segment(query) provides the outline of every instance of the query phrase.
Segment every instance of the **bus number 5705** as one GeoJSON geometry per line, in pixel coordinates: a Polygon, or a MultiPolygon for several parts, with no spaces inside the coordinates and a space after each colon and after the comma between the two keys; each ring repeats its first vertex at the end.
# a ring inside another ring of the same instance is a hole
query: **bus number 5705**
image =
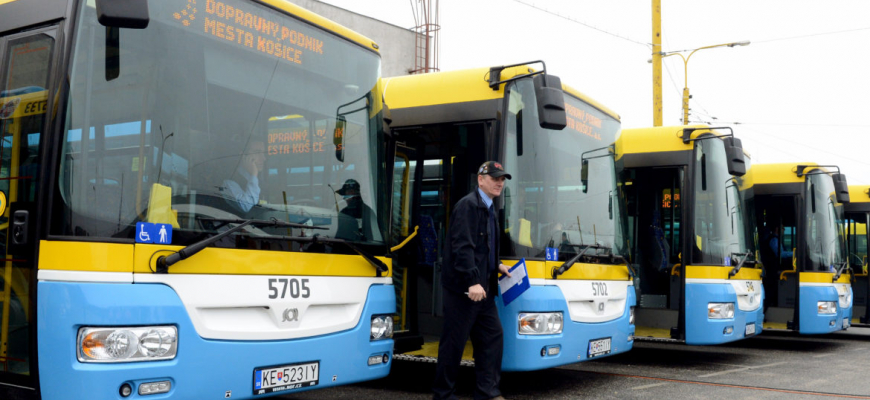
{"type": "Polygon", "coordinates": [[[306,298],[310,297],[310,290],[307,284],[308,284],[309,279],[301,279],[301,283],[299,279],[274,278],[268,279],[269,298],[272,299],[280,298],[282,299],[287,297],[288,288],[289,286],[289,294],[291,298],[306,298]]]}

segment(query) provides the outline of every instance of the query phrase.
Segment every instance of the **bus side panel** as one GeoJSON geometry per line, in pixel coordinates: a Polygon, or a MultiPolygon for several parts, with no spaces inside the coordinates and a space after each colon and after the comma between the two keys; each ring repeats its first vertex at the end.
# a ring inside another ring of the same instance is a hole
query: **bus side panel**
{"type": "Polygon", "coordinates": [[[839,299],[836,289],[832,286],[806,286],[802,285],[800,288],[800,319],[799,334],[819,334],[830,333],[842,329],[843,322],[839,312],[836,314],[818,314],[818,301],[825,301],[837,302],[839,311],[839,299]]]}
{"type": "Polygon", "coordinates": [[[588,359],[588,347],[590,340],[611,338],[611,355],[625,352],[632,349],[635,327],[629,323],[630,308],[636,305],[634,286],[628,286],[626,306],[622,316],[614,320],[601,323],[579,323],[571,320],[566,300],[558,286],[532,286],[505,308],[501,296],[496,302],[504,332],[504,350],[502,366],[503,371],[520,371],[537,370],[584,361],[588,359]],[[519,335],[518,330],[518,313],[523,312],[554,312],[560,310],[563,314],[563,332],[557,335],[519,335]],[[556,355],[542,355],[542,350],[552,346],[560,346],[560,352],[556,355]]]}
{"type": "MultiPolygon", "coordinates": [[[[740,310],[737,305],[737,293],[730,284],[712,283],[686,283],[686,343],[690,345],[710,345],[726,343],[746,338],[747,325],[754,324],[755,333],[748,336],[751,337],[761,332],[763,321],[763,307],[759,306],[756,310],[748,311],[740,310]],[[709,319],[708,314],[708,306],[710,302],[723,303],[734,303],[734,318],[726,319],[709,319]]],[[[764,293],[762,288],[762,301],[758,304],[763,304],[764,293]]]]}
{"type": "Polygon", "coordinates": [[[359,324],[352,329],[332,334],[296,340],[254,341],[224,341],[203,339],[196,332],[179,297],[170,287],[160,284],[112,284],[51,282],[38,282],[38,328],[40,387],[44,399],[119,399],[119,387],[125,382],[133,384],[134,398],[139,383],[171,380],[172,388],[168,394],[155,395],[154,398],[253,398],[253,370],[258,367],[277,366],[309,361],[320,361],[319,384],[311,389],[321,388],[384,377],[389,371],[393,340],[370,341],[370,323],[372,314],[391,314],[395,312],[395,296],[393,286],[375,285],[370,287],[359,324]],[[78,329],[83,326],[126,326],[175,325],[178,330],[178,353],[174,360],[124,363],[81,363],[76,358],[76,340],[78,329]],[[388,363],[367,366],[368,356],[388,354],[388,363]]]}

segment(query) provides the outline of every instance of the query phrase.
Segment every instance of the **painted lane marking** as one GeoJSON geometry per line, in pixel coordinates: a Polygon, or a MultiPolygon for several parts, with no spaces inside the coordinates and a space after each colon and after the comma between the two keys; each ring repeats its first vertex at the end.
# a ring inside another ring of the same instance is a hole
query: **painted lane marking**
{"type": "Polygon", "coordinates": [[[663,386],[667,384],[669,382],[666,382],[662,383],[658,383],[640,386],[634,387],[633,386],[632,390],[641,390],[650,388],[654,387],[663,386]]]}
{"type": "Polygon", "coordinates": [[[707,386],[721,387],[743,389],[792,394],[845,398],[870,400],[870,396],[853,395],[795,390],[761,387],[736,385],[730,384],[723,384],[707,382],[682,380],[623,374],[602,372],[586,371],[587,373],[619,377],[642,379],[667,382],[691,384],[707,386]]]}
{"type": "Polygon", "coordinates": [[[750,366],[742,368],[735,369],[717,372],[698,376],[700,378],[704,378],[716,376],[729,374],[737,372],[742,372],[754,369],[769,367],[781,365],[787,362],[778,362],[775,363],[757,366],[750,366]]]}

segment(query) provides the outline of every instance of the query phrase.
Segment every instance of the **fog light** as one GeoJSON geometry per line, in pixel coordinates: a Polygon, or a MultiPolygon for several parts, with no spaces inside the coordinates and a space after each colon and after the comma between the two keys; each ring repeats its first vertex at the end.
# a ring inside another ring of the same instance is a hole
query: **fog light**
{"type": "Polygon", "coordinates": [[[833,327],[834,325],[835,327],[835,321],[833,320],[829,322],[829,326],[833,327]]]}
{"type": "Polygon", "coordinates": [[[713,319],[730,319],[734,317],[734,303],[708,303],[708,318],[713,319]]]}
{"type": "Polygon", "coordinates": [[[389,354],[384,354],[382,360],[384,364],[388,363],[390,359],[389,354]]]}
{"type": "Polygon", "coordinates": [[[157,382],[153,382],[140,384],[138,390],[139,395],[147,395],[165,393],[170,391],[171,387],[171,381],[161,381],[157,382]]]}
{"type": "Polygon", "coordinates": [[[125,383],[120,387],[119,392],[119,394],[123,397],[127,397],[131,395],[132,393],[132,388],[130,384],[126,383],[125,383]]]}
{"type": "Polygon", "coordinates": [[[723,334],[728,335],[733,333],[733,326],[728,326],[723,330],[723,334]]]}
{"type": "Polygon", "coordinates": [[[388,363],[389,359],[387,354],[377,354],[379,355],[375,355],[368,357],[368,364],[369,366],[376,365],[384,363],[388,363]]]}

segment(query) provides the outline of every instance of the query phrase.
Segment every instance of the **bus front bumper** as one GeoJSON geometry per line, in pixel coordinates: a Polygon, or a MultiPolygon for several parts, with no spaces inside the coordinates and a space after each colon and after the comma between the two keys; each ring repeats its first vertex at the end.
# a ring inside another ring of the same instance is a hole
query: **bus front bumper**
{"type": "Polygon", "coordinates": [[[395,289],[388,285],[371,285],[359,323],[349,330],[304,339],[256,341],[208,340],[198,335],[178,295],[168,286],[161,284],[124,284],[49,282],[38,282],[38,340],[40,388],[43,399],[120,399],[119,389],[126,383],[133,388],[130,398],[177,399],[258,398],[303,390],[316,389],[380,378],[387,375],[391,364],[393,339],[370,341],[370,321],[373,314],[391,314],[395,312],[395,289]],[[177,356],[172,360],[117,363],[84,363],[77,359],[76,337],[79,328],[85,326],[145,326],[170,325],[177,327],[177,356]],[[280,366],[317,361],[320,371],[317,386],[259,395],[254,390],[254,370],[261,367],[280,366]],[[166,393],[142,396],[137,393],[141,383],[170,382],[171,389],[166,393]],[[380,356],[384,362],[369,366],[367,361],[372,356],[380,356]]]}

